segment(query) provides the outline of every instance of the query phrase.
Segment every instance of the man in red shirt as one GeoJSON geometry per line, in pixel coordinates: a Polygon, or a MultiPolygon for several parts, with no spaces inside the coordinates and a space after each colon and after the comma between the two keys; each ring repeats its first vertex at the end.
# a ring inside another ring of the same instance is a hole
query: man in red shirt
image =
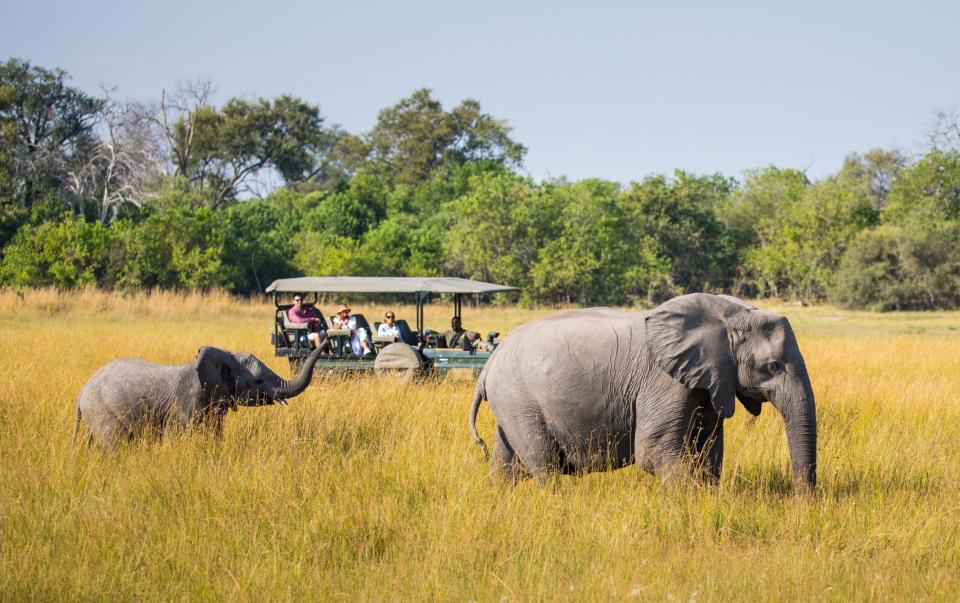
{"type": "Polygon", "coordinates": [[[289,322],[299,324],[307,323],[309,328],[308,338],[313,348],[323,347],[327,340],[326,332],[320,328],[322,316],[314,307],[304,305],[302,295],[298,294],[294,296],[294,305],[288,310],[287,315],[289,322]]]}

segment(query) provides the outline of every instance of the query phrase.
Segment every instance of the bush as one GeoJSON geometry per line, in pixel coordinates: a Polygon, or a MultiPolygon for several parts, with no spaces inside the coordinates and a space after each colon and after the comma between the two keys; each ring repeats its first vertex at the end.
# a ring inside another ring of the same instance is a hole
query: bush
{"type": "Polygon", "coordinates": [[[25,225],[21,227],[14,239],[4,250],[4,255],[0,268],[0,283],[7,286],[27,287],[54,286],[60,288],[72,288],[98,284],[107,271],[108,263],[107,257],[111,242],[111,233],[100,222],[89,222],[68,215],[58,222],[44,222],[37,225],[25,225]]]}
{"type": "Polygon", "coordinates": [[[851,245],[838,270],[835,300],[846,306],[880,311],[954,308],[960,305],[960,224],[948,224],[932,230],[889,225],[862,232],[851,245]]]}

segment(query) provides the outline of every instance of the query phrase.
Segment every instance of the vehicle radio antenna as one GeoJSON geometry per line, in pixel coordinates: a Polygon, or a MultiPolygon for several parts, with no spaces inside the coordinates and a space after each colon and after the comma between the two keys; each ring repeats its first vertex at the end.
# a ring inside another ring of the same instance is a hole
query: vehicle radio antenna
{"type": "Polygon", "coordinates": [[[256,250],[255,249],[251,251],[251,267],[254,275],[258,290],[263,295],[263,291],[255,268],[254,261],[254,255],[256,250]]]}

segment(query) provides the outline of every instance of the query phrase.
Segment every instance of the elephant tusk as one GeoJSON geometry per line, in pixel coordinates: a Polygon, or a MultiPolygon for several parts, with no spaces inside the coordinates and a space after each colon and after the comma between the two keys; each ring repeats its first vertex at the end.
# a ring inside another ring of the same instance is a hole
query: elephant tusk
{"type": "Polygon", "coordinates": [[[277,400],[277,402],[278,404],[285,407],[289,405],[288,404],[283,398],[277,400]]]}

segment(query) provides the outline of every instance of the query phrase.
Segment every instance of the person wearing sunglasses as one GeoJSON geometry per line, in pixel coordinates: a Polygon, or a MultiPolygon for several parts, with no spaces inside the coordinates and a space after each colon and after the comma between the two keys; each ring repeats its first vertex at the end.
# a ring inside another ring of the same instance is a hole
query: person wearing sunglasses
{"type": "Polygon", "coordinates": [[[387,311],[384,316],[384,322],[379,325],[377,334],[380,336],[390,336],[394,337],[398,340],[401,340],[401,333],[399,327],[395,322],[395,313],[392,311],[387,311]]]}
{"type": "Polygon", "coordinates": [[[326,345],[327,339],[326,332],[321,329],[321,322],[322,316],[317,309],[304,303],[302,295],[298,294],[293,297],[294,305],[288,310],[287,315],[289,322],[300,324],[307,323],[309,330],[307,338],[313,348],[330,349],[330,345],[326,345]]]}

